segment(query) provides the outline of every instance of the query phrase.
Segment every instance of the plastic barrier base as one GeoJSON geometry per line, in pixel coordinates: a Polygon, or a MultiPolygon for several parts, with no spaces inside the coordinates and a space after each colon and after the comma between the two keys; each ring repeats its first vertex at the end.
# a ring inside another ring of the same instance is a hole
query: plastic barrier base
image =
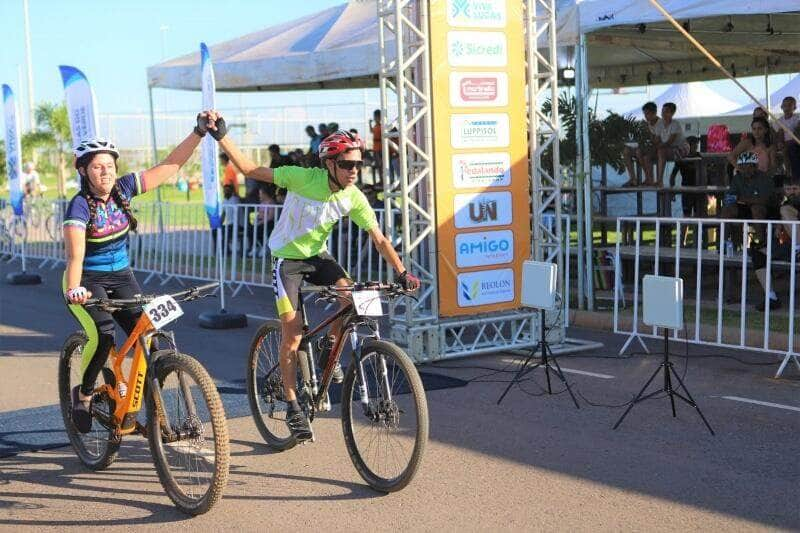
{"type": "Polygon", "coordinates": [[[37,274],[33,274],[24,272],[8,273],[6,279],[6,283],[13,285],[34,285],[41,284],[43,279],[37,274]]]}
{"type": "Polygon", "coordinates": [[[229,313],[223,309],[218,312],[207,312],[199,314],[199,326],[206,329],[226,329],[243,328],[247,327],[247,320],[246,315],[238,313],[229,313]]]}

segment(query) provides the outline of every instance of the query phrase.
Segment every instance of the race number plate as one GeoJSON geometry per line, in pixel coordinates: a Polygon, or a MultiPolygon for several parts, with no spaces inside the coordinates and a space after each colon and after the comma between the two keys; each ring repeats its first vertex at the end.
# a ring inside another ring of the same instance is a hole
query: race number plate
{"type": "Polygon", "coordinates": [[[143,307],[144,311],[148,316],[155,329],[160,329],[171,322],[183,315],[182,309],[172,296],[164,295],[156,298],[151,302],[143,307]]]}
{"type": "Polygon", "coordinates": [[[356,312],[360,316],[383,316],[383,310],[380,298],[380,292],[375,290],[362,290],[360,291],[353,291],[352,296],[356,312]]]}

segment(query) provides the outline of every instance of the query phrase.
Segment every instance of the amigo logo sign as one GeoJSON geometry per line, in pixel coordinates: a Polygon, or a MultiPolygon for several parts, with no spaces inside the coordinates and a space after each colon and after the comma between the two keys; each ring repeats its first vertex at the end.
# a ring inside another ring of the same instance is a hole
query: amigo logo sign
{"type": "Polygon", "coordinates": [[[451,132],[451,147],[456,148],[504,148],[508,146],[510,141],[509,128],[509,116],[503,112],[498,114],[455,114],[450,116],[451,132]]]}
{"type": "Polygon", "coordinates": [[[457,279],[458,287],[458,306],[467,307],[513,301],[515,297],[514,282],[514,274],[512,269],[485,270],[477,272],[463,273],[459,274],[457,279]]]}
{"type": "Polygon", "coordinates": [[[448,0],[447,4],[448,22],[449,26],[470,26],[499,28],[506,26],[506,4],[505,0],[496,1],[488,0],[448,0]]]}
{"type": "Polygon", "coordinates": [[[468,194],[457,194],[454,198],[454,219],[455,227],[459,229],[501,225],[509,225],[512,221],[512,196],[510,191],[468,194]]]}
{"type": "Polygon", "coordinates": [[[499,32],[455,31],[450,31],[447,35],[448,62],[450,66],[457,67],[505,67],[507,63],[507,46],[505,33],[499,32]]]}
{"type": "Polygon", "coordinates": [[[450,87],[450,102],[452,107],[503,107],[508,105],[508,77],[506,73],[500,72],[452,72],[449,77],[450,87]]]}
{"type": "Polygon", "coordinates": [[[514,256],[514,247],[513,232],[508,230],[474,233],[464,233],[456,235],[456,263],[459,268],[463,268],[492,265],[510,263],[514,256]]]}
{"type": "Polygon", "coordinates": [[[494,187],[509,186],[511,182],[510,157],[508,153],[500,152],[496,153],[470,154],[453,154],[452,159],[452,167],[453,183],[456,188],[494,187]]]}

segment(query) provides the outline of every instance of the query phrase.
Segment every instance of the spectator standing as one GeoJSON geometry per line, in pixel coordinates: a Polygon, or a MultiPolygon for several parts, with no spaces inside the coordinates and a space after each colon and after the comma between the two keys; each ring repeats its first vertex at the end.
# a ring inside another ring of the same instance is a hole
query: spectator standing
{"type": "Polygon", "coordinates": [[[26,197],[33,197],[40,196],[42,192],[42,186],[40,177],[35,168],[35,164],[32,162],[26,162],[23,169],[22,177],[23,190],[26,197]]]}
{"type": "Polygon", "coordinates": [[[776,169],[777,163],[777,151],[775,146],[772,141],[772,132],[768,122],[764,117],[757,117],[752,120],[750,133],[743,135],[740,141],[734,149],[728,156],[728,161],[733,165],[735,165],[740,154],[747,152],[755,152],[759,157],[758,169],[763,172],[772,175],[776,169]]]}
{"type": "Polygon", "coordinates": [[[223,199],[221,203],[222,221],[226,243],[226,252],[230,253],[234,251],[234,236],[241,233],[245,226],[245,221],[241,213],[237,213],[237,206],[243,202],[233,185],[225,185],[223,188],[223,199]]]}
{"type": "MultiPolygon", "coordinates": [[[[784,158],[785,172],[793,178],[800,178],[800,147],[790,134],[782,128],[778,123],[773,126],[777,133],[777,138],[778,150],[782,151],[784,158]]],[[[797,135],[800,124],[800,115],[796,114],[796,98],[789,96],[782,100],[781,108],[784,114],[778,121],[797,135]]]]}
{"type": "Polygon", "coordinates": [[[313,126],[314,125],[308,125],[305,130],[310,139],[309,145],[309,149],[308,153],[313,154],[318,152],[320,141],[321,143],[322,137],[317,134],[313,126]]]}
{"type": "Polygon", "coordinates": [[[637,160],[645,175],[645,184],[653,183],[652,172],[652,166],[657,156],[655,150],[654,140],[656,135],[655,129],[660,120],[657,105],[653,102],[648,102],[643,105],[642,110],[644,117],[640,135],[636,142],[632,142],[623,149],[623,158],[629,179],[623,186],[636,186],[639,182],[634,170],[633,162],[637,160]]]}
{"type": "Polygon", "coordinates": [[[236,189],[237,195],[239,194],[240,183],[237,170],[234,165],[230,161],[228,157],[224,152],[220,152],[219,156],[220,162],[223,168],[222,186],[230,185],[236,189]]]}
{"type": "Polygon", "coordinates": [[[270,163],[269,168],[279,168],[279,167],[291,165],[291,161],[289,157],[284,155],[280,153],[280,146],[276,144],[271,144],[268,148],[269,153],[270,157],[270,163]]]}
{"type": "Polygon", "coordinates": [[[677,110],[676,105],[671,102],[667,102],[662,106],[661,115],[661,119],[655,127],[655,141],[657,156],[657,173],[655,185],[659,186],[663,186],[663,179],[667,161],[678,161],[689,153],[689,147],[683,135],[683,127],[681,123],[673,118],[677,110]]]}
{"type": "Polygon", "coordinates": [[[318,126],[319,135],[321,140],[320,141],[320,142],[330,135],[331,131],[329,131],[328,126],[326,123],[320,123],[318,126]]]}
{"type": "Polygon", "coordinates": [[[259,205],[256,211],[253,245],[248,255],[251,257],[264,257],[268,248],[266,243],[274,228],[277,206],[276,193],[277,187],[273,184],[262,183],[259,189],[259,205]]]}

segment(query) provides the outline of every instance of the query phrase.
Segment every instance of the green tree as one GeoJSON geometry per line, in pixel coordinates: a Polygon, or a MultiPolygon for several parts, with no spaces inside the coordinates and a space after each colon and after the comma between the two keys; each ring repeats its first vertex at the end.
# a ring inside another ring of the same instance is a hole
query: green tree
{"type": "MultiPolygon", "coordinates": [[[[65,103],[60,104],[44,102],[37,105],[34,115],[38,131],[31,132],[25,135],[29,144],[57,150],[58,155],[57,176],[58,191],[60,197],[65,196],[65,166],[72,140],[68,113],[65,103]]],[[[26,143],[23,138],[23,151],[26,143]]]]}

